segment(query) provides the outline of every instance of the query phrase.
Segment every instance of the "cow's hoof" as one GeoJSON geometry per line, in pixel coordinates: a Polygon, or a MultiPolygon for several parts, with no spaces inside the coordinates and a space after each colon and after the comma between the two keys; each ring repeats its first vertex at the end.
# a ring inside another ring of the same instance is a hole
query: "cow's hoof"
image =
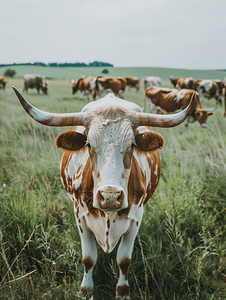
{"type": "Polygon", "coordinates": [[[117,286],[116,292],[116,296],[115,300],[129,300],[131,299],[129,293],[129,287],[128,285],[125,285],[121,286],[117,286]]]}
{"type": "Polygon", "coordinates": [[[81,289],[81,292],[87,297],[85,298],[90,298],[93,294],[93,287],[87,286],[81,286],[80,291],[81,289]]]}
{"type": "Polygon", "coordinates": [[[122,296],[116,296],[115,300],[131,300],[130,296],[129,295],[126,295],[122,296]]]}

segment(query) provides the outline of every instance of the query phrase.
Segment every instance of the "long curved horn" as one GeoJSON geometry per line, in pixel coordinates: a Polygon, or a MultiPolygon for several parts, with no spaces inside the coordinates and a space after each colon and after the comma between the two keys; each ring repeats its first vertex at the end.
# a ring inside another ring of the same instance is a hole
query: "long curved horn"
{"type": "Polygon", "coordinates": [[[51,126],[60,127],[65,126],[69,126],[84,125],[84,114],[86,113],[62,113],[64,114],[51,113],[40,110],[31,105],[20,93],[14,86],[12,87],[23,107],[28,114],[36,121],[44,125],[51,126]]]}
{"type": "Polygon", "coordinates": [[[215,107],[207,109],[202,108],[202,109],[197,108],[194,110],[199,111],[203,111],[210,112],[215,111],[218,106],[218,102],[215,107]]]}
{"type": "Polygon", "coordinates": [[[176,114],[170,115],[163,115],[144,113],[138,113],[139,125],[140,126],[146,126],[163,127],[165,128],[172,127],[176,126],[180,124],[191,114],[194,109],[195,103],[195,96],[196,92],[195,91],[192,95],[189,105],[183,110],[180,112],[176,114]]]}

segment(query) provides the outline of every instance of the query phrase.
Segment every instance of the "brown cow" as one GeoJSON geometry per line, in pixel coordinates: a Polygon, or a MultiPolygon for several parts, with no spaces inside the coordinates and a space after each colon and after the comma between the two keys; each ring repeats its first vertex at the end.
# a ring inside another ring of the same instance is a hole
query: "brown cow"
{"type": "Polygon", "coordinates": [[[136,88],[137,91],[139,91],[140,79],[137,77],[126,77],[127,85],[129,88],[133,88],[132,87],[136,88]]]}
{"type": "Polygon", "coordinates": [[[72,94],[74,94],[78,91],[82,92],[81,93],[80,100],[83,100],[84,95],[90,96],[88,95],[92,94],[93,98],[94,101],[96,97],[96,77],[90,76],[81,76],[83,77],[79,78],[75,83],[73,79],[71,82],[73,84],[72,89],[72,94]]]}
{"type": "Polygon", "coordinates": [[[1,89],[5,90],[5,86],[7,82],[8,81],[5,81],[4,77],[0,77],[0,89],[3,88],[1,89]]]}
{"type": "Polygon", "coordinates": [[[183,77],[179,78],[175,78],[172,76],[170,76],[170,80],[171,82],[175,88],[188,89],[193,89],[193,85],[194,79],[192,77],[182,78],[183,77]]]}
{"type": "Polygon", "coordinates": [[[208,116],[213,115],[213,110],[216,108],[208,109],[203,109],[197,92],[193,90],[187,89],[171,89],[167,88],[151,87],[145,91],[145,98],[146,98],[151,112],[157,111],[157,113],[174,113],[178,111],[183,110],[189,103],[192,97],[195,97],[195,106],[191,114],[185,121],[185,129],[189,128],[188,127],[188,123],[192,123],[198,121],[203,129],[207,127],[206,122],[208,116]]]}
{"type": "Polygon", "coordinates": [[[193,89],[197,91],[199,93],[200,97],[200,101],[203,102],[204,98],[204,97],[208,99],[215,98],[216,102],[216,104],[220,103],[221,106],[222,102],[222,99],[221,99],[224,85],[222,81],[220,80],[214,80],[208,79],[206,80],[198,80],[194,81],[193,85],[193,89]]]}
{"type": "Polygon", "coordinates": [[[97,77],[96,83],[96,87],[97,91],[101,97],[105,96],[108,92],[112,92],[116,95],[122,98],[124,97],[125,85],[125,80],[121,78],[123,77],[118,78],[114,77],[97,77]]]}
{"type": "Polygon", "coordinates": [[[121,82],[121,89],[124,94],[127,85],[127,81],[126,78],[122,77],[117,77],[117,80],[118,78],[121,82]]]}

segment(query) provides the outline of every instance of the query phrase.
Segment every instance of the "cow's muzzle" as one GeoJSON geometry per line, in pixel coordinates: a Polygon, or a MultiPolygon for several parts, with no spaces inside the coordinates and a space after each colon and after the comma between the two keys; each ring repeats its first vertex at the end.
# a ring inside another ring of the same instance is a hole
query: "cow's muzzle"
{"type": "Polygon", "coordinates": [[[96,200],[97,208],[101,209],[107,212],[108,211],[115,211],[120,210],[127,207],[127,206],[124,200],[125,200],[125,198],[124,191],[114,186],[106,186],[98,189],[96,196],[96,200]]]}

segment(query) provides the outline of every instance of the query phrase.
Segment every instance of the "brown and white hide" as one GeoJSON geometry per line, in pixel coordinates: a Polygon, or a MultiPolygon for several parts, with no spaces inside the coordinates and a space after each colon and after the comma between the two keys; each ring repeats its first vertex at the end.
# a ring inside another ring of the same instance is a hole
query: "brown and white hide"
{"type": "Polygon", "coordinates": [[[129,88],[136,88],[137,91],[139,91],[140,79],[137,77],[126,77],[127,85],[129,88]]]}
{"type": "Polygon", "coordinates": [[[38,109],[31,105],[20,93],[17,89],[12,87],[26,112],[39,123],[48,126],[73,126],[74,128],[61,133],[56,140],[56,146],[63,151],[60,169],[63,186],[74,205],[74,213],[81,240],[84,269],[84,275],[81,285],[81,290],[87,295],[91,295],[93,290],[93,281],[92,274],[98,255],[96,242],[100,245],[104,252],[109,253],[118,245],[117,254],[117,262],[119,269],[119,275],[116,290],[116,300],[123,299],[130,299],[128,277],[129,266],[131,261],[134,242],[142,221],[143,207],[153,194],[159,182],[161,163],[159,150],[164,146],[163,136],[152,130],[150,126],[167,128],[177,126],[187,118],[194,106],[193,98],[186,109],[174,115],[160,115],[143,113],[141,108],[135,103],[120,99],[113,94],[109,94],[103,98],[88,103],[81,112],[64,114],[49,113],[38,109]]]}
{"type": "Polygon", "coordinates": [[[184,78],[185,77],[176,78],[172,77],[174,76],[170,76],[170,80],[173,85],[175,88],[186,89],[193,89],[193,86],[194,80],[192,77],[188,77],[184,78]]]}
{"type": "Polygon", "coordinates": [[[90,76],[81,76],[83,77],[79,78],[75,83],[74,80],[71,81],[72,85],[72,94],[74,94],[78,91],[82,92],[81,93],[80,100],[83,100],[84,95],[88,95],[87,96],[89,100],[89,95],[91,94],[93,98],[93,100],[95,100],[97,95],[96,86],[96,77],[90,76]]]}
{"type": "Polygon", "coordinates": [[[221,100],[224,85],[222,81],[220,80],[212,80],[207,79],[203,80],[198,80],[194,81],[193,88],[195,90],[199,93],[200,97],[200,101],[203,102],[204,98],[211,99],[211,98],[215,98],[217,105],[218,103],[222,104],[222,98],[221,100]]]}
{"type": "Polygon", "coordinates": [[[143,80],[144,86],[145,91],[146,89],[154,86],[159,87],[161,86],[162,82],[161,78],[156,76],[147,76],[149,77],[145,77],[143,80]]]}
{"type": "Polygon", "coordinates": [[[202,128],[206,128],[207,124],[206,123],[208,116],[213,115],[213,109],[210,111],[202,108],[198,93],[193,90],[185,89],[177,89],[161,88],[153,87],[146,90],[145,95],[150,110],[153,114],[154,112],[162,114],[167,113],[165,114],[174,113],[180,111],[187,107],[193,96],[195,100],[195,105],[193,110],[190,115],[185,122],[185,130],[188,126],[188,123],[192,123],[198,121],[202,128]]]}

